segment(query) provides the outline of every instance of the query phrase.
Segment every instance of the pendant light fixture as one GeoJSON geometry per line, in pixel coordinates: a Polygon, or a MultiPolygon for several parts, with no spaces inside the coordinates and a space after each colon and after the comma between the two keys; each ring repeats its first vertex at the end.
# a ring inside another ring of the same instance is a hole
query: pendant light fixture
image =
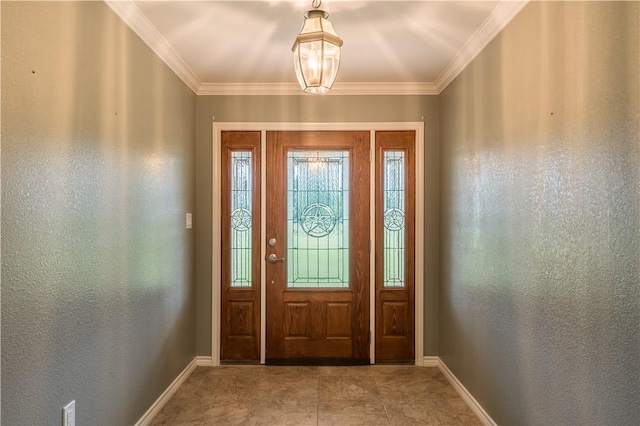
{"type": "Polygon", "coordinates": [[[322,0],[313,0],[312,4],[313,10],[309,10],[304,14],[305,20],[293,46],[295,72],[299,83],[304,92],[314,94],[324,94],[330,90],[336,78],[340,61],[341,47],[343,42],[336,34],[331,22],[327,20],[329,13],[319,9],[322,0]]]}

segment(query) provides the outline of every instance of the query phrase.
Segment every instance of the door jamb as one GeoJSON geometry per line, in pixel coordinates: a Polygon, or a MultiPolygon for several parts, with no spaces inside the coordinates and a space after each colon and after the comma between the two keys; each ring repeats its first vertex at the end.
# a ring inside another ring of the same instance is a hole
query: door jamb
{"type": "MultiPolygon", "coordinates": [[[[221,194],[221,131],[261,131],[261,148],[262,164],[266,165],[266,131],[370,131],[371,156],[375,151],[375,131],[392,131],[411,130],[415,131],[416,178],[415,243],[415,329],[414,349],[415,353],[415,365],[422,366],[424,349],[424,269],[422,260],[424,252],[424,122],[346,122],[324,123],[266,122],[212,122],[212,194],[221,194]]],[[[212,202],[212,318],[211,354],[213,366],[220,366],[221,272],[221,245],[220,202],[213,197],[212,202]]],[[[260,362],[264,365],[266,342],[266,297],[265,268],[261,268],[261,339],[260,362]]],[[[375,362],[375,291],[370,291],[370,330],[371,334],[370,351],[371,364],[375,362]]],[[[266,252],[266,203],[262,203],[261,222],[261,260],[266,252]]],[[[370,288],[375,288],[375,247],[372,243],[370,254],[370,267],[372,272],[370,278],[370,288]]],[[[375,205],[371,202],[370,235],[375,242],[375,205]]],[[[370,173],[375,180],[375,163],[371,157],[370,173]]],[[[266,178],[266,166],[261,171],[262,183],[266,178]]],[[[262,184],[262,196],[265,200],[266,185],[262,184]]],[[[371,186],[372,195],[374,192],[374,185],[371,186]]]]}

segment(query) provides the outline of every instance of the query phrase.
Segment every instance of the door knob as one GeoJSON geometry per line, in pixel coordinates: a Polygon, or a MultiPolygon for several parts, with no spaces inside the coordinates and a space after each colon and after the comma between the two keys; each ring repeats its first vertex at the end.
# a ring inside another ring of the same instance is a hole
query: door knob
{"type": "Polygon", "coordinates": [[[276,254],[273,253],[268,256],[268,261],[271,263],[282,262],[286,261],[284,257],[278,258],[276,254]]]}

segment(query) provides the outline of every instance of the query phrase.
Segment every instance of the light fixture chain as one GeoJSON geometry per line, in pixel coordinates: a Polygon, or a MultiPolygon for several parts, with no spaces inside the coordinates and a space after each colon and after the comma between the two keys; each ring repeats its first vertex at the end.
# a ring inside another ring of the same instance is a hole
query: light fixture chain
{"type": "Polygon", "coordinates": [[[321,0],[312,0],[312,7],[315,9],[317,9],[321,6],[322,2],[321,0]]]}

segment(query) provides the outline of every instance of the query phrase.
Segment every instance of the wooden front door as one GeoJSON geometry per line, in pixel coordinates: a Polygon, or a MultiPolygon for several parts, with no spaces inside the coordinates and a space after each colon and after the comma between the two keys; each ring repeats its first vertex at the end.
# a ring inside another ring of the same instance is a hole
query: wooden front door
{"type": "Polygon", "coordinates": [[[266,196],[266,357],[267,363],[325,363],[330,362],[369,363],[369,294],[370,272],[369,262],[370,190],[369,168],[370,146],[370,132],[292,131],[288,132],[266,132],[266,196]]]}

